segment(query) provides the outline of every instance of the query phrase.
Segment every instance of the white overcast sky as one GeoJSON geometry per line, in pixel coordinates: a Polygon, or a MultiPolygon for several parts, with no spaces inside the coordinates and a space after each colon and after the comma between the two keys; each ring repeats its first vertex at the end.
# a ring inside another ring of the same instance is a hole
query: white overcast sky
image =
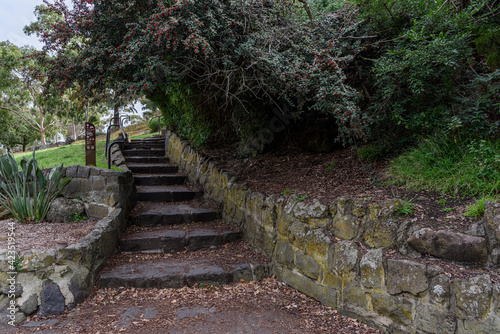
{"type": "Polygon", "coordinates": [[[8,40],[18,46],[31,45],[38,49],[41,49],[42,45],[38,40],[36,36],[26,36],[23,32],[23,27],[35,21],[34,10],[35,6],[43,4],[43,0],[0,0],[0,41],[4,41],[8,40]]]}

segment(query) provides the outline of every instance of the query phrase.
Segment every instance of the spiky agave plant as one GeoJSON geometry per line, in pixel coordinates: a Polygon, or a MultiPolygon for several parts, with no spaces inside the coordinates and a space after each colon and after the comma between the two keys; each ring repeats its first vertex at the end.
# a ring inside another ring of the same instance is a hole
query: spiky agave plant
{"type": "Polygon", "coordinates": [[[11,154],[5,154],[0,157],[0,203],[11,212],[14,217],[21,223],[33,221],[37,222],[44,219],[49,209],[51,204],[57,196],[70,181],[71,177],[64,177],[63,165],[53,168],[48,172],[44,172],[39,168],[35,158],[35,149],[32,158],[28,159],[24,158],[20,161],[21,169],[20,171],[16,161],[11,154]]]}

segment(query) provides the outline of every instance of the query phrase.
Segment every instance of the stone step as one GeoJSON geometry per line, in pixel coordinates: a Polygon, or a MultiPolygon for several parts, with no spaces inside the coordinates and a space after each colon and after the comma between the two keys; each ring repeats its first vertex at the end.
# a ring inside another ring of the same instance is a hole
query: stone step
{"type": "Polygon", "coordinates": [[[233,265],[227,265],[225,269],[218,265],[211,264],[210,259],[190,259],[159,259],[128,263],[123,264],[104,272],[99,278],[100,288],[107,288],[129,287],[142,288],[181,288],[184,286],[192,286],[197,285],[201,286],[217,284],[227,284],[233,282],[238,282],[242,279],[249,281],[254,280],[259,280],[269,275],[269,268],[267,264],[254,264],[244,263],[233,265]]]}
{"type": "Polygon", "coordinates": [[[181,252],[185,250],[194,251],[205,248],[213,248],[234,241],[241,240],[242,236],[242,232],[229,229],[219,231],[212,229],[198,229],[190,231],[183,229],[164,229],[162,230],[144,231],[131,234],[124,237],[119,240],[119,244],[121,252],[139,252],[155,250],[161,250],[162,252],[169,253],[181,252]]]}
{"type": "Polygon", "coordinates": [[[160,136],[154,135],[149,137],[138,139],[132,139],[131,142],[137,142],[154,141],[165,141],[165,137],[164,136],[160,136]]]}
{"type": "Polygon", "coordinates": [[[138,201],[166,202],[176,202],[185,201],[193,199],[202,197],[204,192],[200,191],[193,190],[185,186],[137,186],[138,201]]]}
{"type": "Polygon", "coordinates": [[[134,139],[130,140],[130,143],[134,143],[151,142],[165,142],[165,138],[164,137],[158,138],[160,137],[152,137],[154,136],[140,139],[134,139]]]}
{"type": "Polygon", "coordinates": [[[124,144],[127,146],[128,145],[136,146],[137,145],[161,145],[165,146],[165,142],[162,138],[162,140],[133,140],[128,143],[124,144]]]}
{"type": "Polygon", "coordinates": [[[141,186],[167,185],[179,185],[185,183],[186,177],[185,175],[168,174],[158,175],[151,175],[145,174],[141,175],[135,174],[134,177],[135,184],[141,186]]]}
{"type": "Polygon", "coordinates": [[[136,164],[140,163],[147,164],[153,164],[168,163],[169,159],[166,157],[162,157],[142,156],[126,156],[125,159],[128,165],[129,163],[136,164]]]}
{"type": "Polygon", "coordinates": [[[158,156],[160,157],[165,156],[165,150],[163,149],[130,149],[128,150],[123,150],[122,152],[125,157],[135,157],[154,156],[158,156]]]}
{"type": "Polygon", "coordinates": [[[212,209],[193,207],[183,204],[177,205],[162,203],[157,204],[146,210],[130,216],[130,222],[135,225],[141,226],[172,225],[196,222],[203,222],[218,219],[218,215],[216,211],[212,209]]]}
{"type": "Polygon", "coordinates": [[[159,163],[153,163],[151,164],[127,164],[127,167],[133,172],[131,173],[144,174],[163,174],[161,173],[170,174],[177,173],[178,171],[178,167],[174,165],[163,164],[159,163]]]}
{"type": "Polygon", "coordinates": [[[155,142],[157,141],[153,142],[141,142],[126,144],[124,146],[125,150],[134,149],[150,149],[154,148],[156,149],[160,149],[165,147],[165,143],[162,141],[155,142]]]}

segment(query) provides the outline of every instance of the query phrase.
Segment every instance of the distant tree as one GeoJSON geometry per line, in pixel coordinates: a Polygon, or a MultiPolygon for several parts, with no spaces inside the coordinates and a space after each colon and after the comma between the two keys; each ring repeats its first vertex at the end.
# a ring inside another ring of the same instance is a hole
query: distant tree
{"type": "Polygon", "coordinates": [[[36,51],[28,47],[19,48],[8,41],[6,42],[0,42],[0,63],[2,64],[0,78],[0,109],[7,111],[16,117],[16,120],[39,132],[42,144],[46,144],[46,133],[50,127],[55,124],[55,118],[53,111],[57,108],[58,100],[50,95],[43,95],[44,71],[36,62],[28,57],[36,51]]]}
{"type": "Polygon", "coordinates": [[[22,150],[25,151],[26,150],[26,146],[34,141],[39,139],[39,134],[33,129],[29,127],[24,123],[16,121],[16,120],[11,114],[4,110],[0,110],[0,119],[2,120],[0,123],[0,142],[3,146],[12,148],[18,145],[22,146],[22,150]]]}

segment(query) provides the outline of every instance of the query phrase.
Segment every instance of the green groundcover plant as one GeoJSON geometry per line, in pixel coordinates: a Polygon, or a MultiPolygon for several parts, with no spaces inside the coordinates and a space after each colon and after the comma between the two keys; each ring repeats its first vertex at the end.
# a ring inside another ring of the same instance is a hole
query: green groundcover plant
{"type": "Polygon", "coordinates": [[[9,210],[17,221],[21,223],[34,222],[38,222],[44,219],[49,209],[51,204],[64,187],[70,182],[71,178],[64,176],[63,164],[53,168],[49,171],[44,171],[39,168],[36,160],[34,150],[32,158],[28,159],[24,158],[21,161],[21,171],[13,156],[9,154],[0,155],[0,204],[9,210]]]}

